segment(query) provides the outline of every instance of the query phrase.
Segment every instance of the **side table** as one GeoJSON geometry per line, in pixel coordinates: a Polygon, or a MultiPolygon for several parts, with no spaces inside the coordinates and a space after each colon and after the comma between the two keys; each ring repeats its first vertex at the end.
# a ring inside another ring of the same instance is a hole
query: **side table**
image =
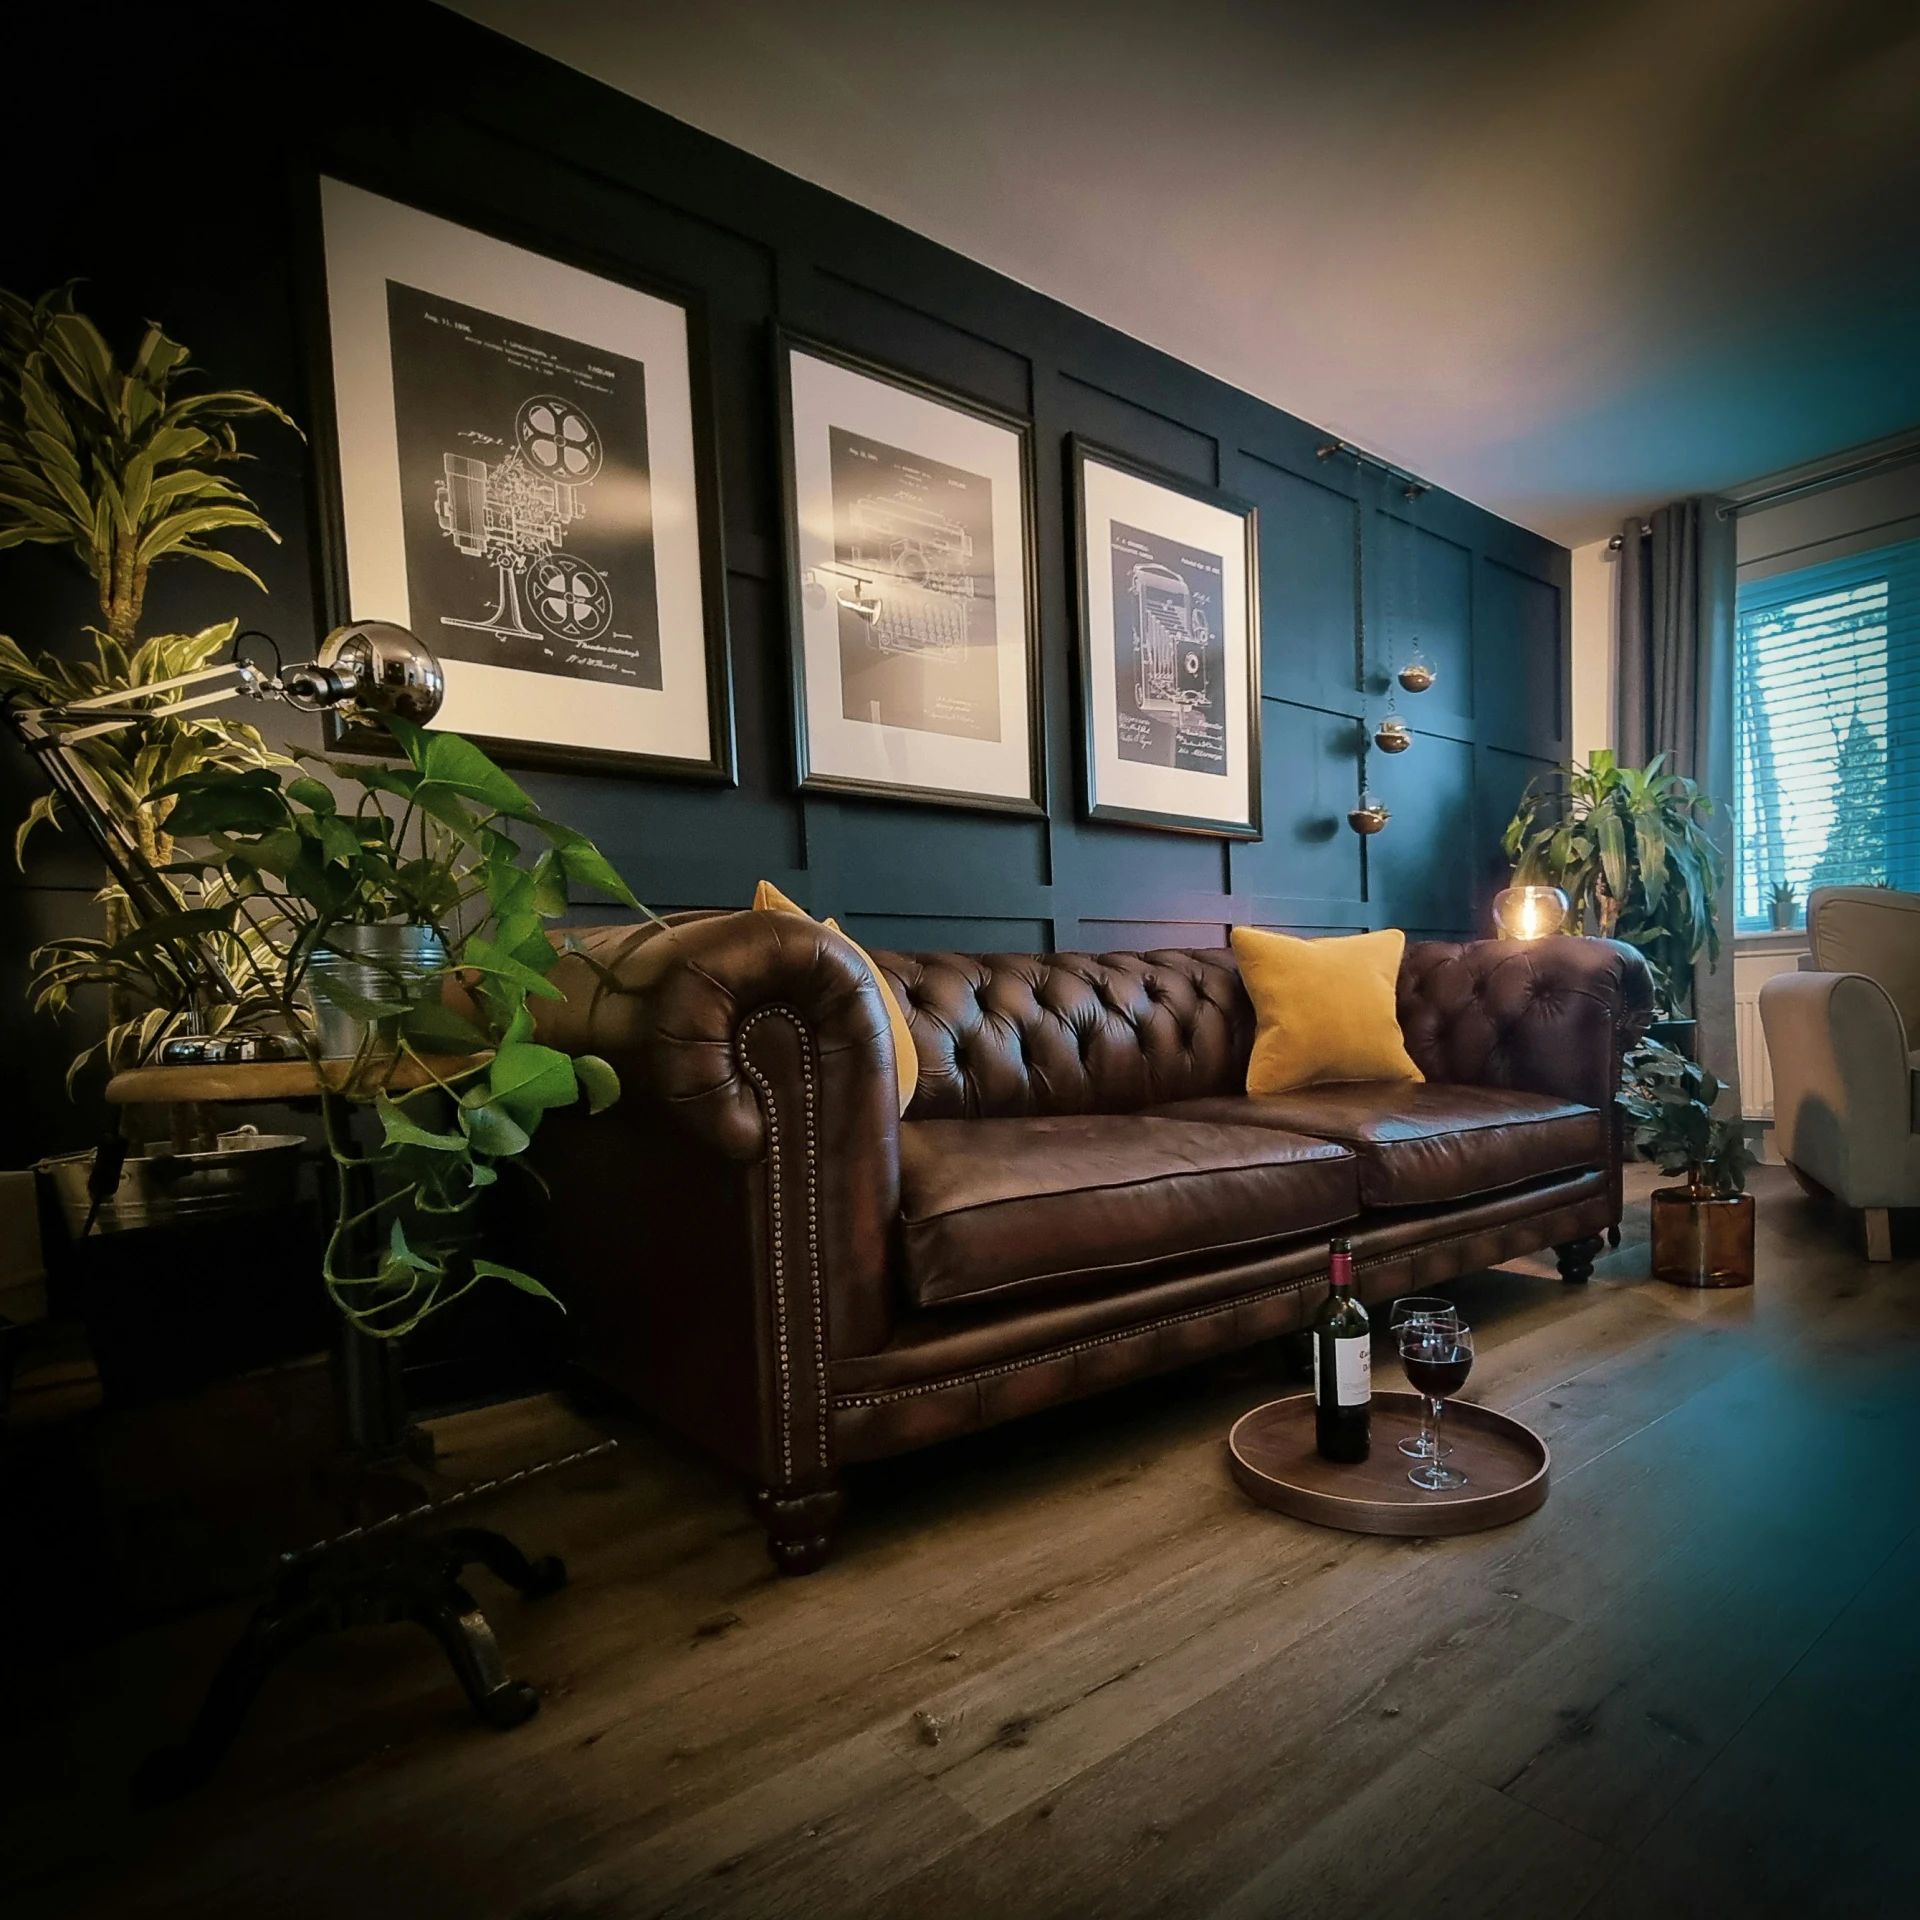
{"type": "MultiPolygon", "coordinates": [[[[431,1477],[432,1439],[408,1421],[396,1342],[367,1334],[341,1315],[333,1357],[344,1456],[339,1477],[341,1531],[305,1549],[283,1554],[274,1587],[225,1657],[184,1742],[152,1753],[135,1783],[146,1798],[169,1798],[200,1784],[220,1761],[273,1666],[295,1647],[323,1633],[411,1619],[436,1637],[475,1711],[486,1725],[502,1731],[523,1723],[539,1709],[538,1690],[508,1677],[490,1624],[460,1576],[477,1563],[532,1600],[565,1585],[566,1567],[553,1555],[530,1561],[503,1533],[464,1525],[423,1533],[420,1524],[492,1491],[496,1483],[444,1490],[431,1477]]],[[[297,1061],[135,1068],[113,1076],[106,1097],[116,1104],[226,1103],[318,1105],[335,1140],[352,1142],[352,1103],[346,1094],[350,1064],[297,1061]]],[[[475,1058],[401,1059],[381,1067],[378,1086],[405,1092],[472,1067],[475,1058]]],[[[373,1201],[373,1170],[356,1148],[339,1171],[352,1214],[362,1213],[373,1201]]],[[[365,1223],[351,1231],[347,1259],[359,1271],[379,1257],[365,1223]]],[[[610,1440],[508,1477],[516,1483],[613,1449],[610,1440]]]]}

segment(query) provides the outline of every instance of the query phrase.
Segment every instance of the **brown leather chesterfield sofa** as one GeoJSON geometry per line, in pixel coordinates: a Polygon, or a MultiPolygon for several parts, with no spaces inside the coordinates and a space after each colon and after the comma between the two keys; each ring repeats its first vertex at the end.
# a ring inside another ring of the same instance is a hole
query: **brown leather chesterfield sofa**
{"type": "Polygon", "coordinates": [[[1620,1147],[1612,1103],[1622,1053],[1646,1024],[1652,992],[1640,956],[1610,941],[1409,945],[1398,984],[1399,1022],[1427,1081],[1331,1085],[1255,1102],[1243,1090],[1255,1018],[1230,950],[1054,955],[874,954],[910,1018],[921,1069],[917,1095],[901,1120],[887,1013],[857,950],[838,934],[789,913],[682,915],[661,927],[592,929],[553,974],[568,998],[541,1016],[545,1038],[611,1059],[626,1085],[621,1104],[591,1121],[559,1112],[539,1134],[537,1164],[552,1188],[529,1253],[569,1307],[568,1337],[585,1367],[752,1478],[776,1563],[790,1573],[820,1564],[841,1508],[841,1466],[893,1454],[1303,1327],[1324,1295],[1330,1236],[1351,1236],[1362,1298],[1388,1298],[1552,1244],[1565,1279],[1581,1282],[1621,1209],[1620,1147]]]}

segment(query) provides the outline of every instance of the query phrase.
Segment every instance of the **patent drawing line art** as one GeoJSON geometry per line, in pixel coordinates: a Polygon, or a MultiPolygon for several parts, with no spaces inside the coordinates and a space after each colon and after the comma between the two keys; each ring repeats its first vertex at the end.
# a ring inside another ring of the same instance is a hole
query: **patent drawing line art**
{"type": "Polygon", "coordinates": [[[811,568],[801,583],[811,605],[835,604],[838,616],[843,710],[848,719],[985,740],[1001,738],[990,479],[836,427],[830,433],[834,539],[832,563],[811,568]]]}
{"type": "Polygon", "coordinates": [[[410,605],[415,626],[436,628],[448,657],[534,672],[653,688],[662,686],[648,471],[644,365],[618,355],[389,281],[388,294],[410,605]]]}
{"type": "Polygon", "coordinates": [[[1117,750],[1122,759],[1223,777],[1230,773],[1223,713],[1225,657],[1222,616],[1222,557],[1115,521],[1111,522],[1111,557],[1113,573],[1117,750]]]}

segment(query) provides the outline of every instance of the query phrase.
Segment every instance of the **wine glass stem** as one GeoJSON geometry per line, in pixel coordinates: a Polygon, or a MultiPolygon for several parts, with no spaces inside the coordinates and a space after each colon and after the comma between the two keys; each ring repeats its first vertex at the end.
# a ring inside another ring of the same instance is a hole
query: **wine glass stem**
{"type": "Polygon", "coordinates": [[[1427,1401],[1427,1435],[1430,1445],[1430,1459],[1437,1468],[1441,1458],[1441,1426],[1445,1402],[1438,1396],[1428,1396],[1427,1401]]]}

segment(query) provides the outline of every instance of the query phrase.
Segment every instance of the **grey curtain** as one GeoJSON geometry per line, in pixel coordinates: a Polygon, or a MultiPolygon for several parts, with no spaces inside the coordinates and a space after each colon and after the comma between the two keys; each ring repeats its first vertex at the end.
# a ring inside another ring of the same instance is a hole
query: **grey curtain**
{"type": "Polygon", "coordinates": [[[1713,833],[1727,871],[1715,914],[1722,946],[1718,968],[1710,971],[1704,958],[1695,968],[1694,1011],[1699,1024],[1699,1059],[1732,1088],[1730,1110],[1738,1112],[1738,1074],[1733,991],[1733,800],[1735,757],[1733,661],[1735,582],[1735,525],[1710,498],[1682,500],[1624,525],[1616,585],[1617,689],[1616,737],[1620,758],[1640,764],[1665,751],[1670,769],[1694,778],[1714,800],[1713,833]]]}

